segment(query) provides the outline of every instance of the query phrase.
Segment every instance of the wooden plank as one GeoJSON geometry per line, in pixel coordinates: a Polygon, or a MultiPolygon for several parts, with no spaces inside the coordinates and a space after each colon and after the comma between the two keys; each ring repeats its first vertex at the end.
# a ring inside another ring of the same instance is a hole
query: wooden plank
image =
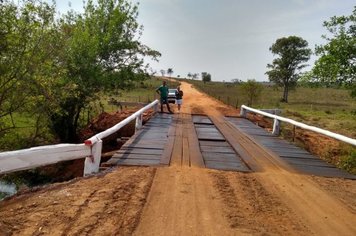
{"type": "Polygon", "coordinates": [[[121,154],[116,154],[111,158],[120,159],[139,159],[156,160],[160,160],[160,155],[149,155],[139,154],[135,154],[119,153],[121,154]]]}
{"type": "Polygon", "coordinates": [[[213,161],[221,161],[236,162],[240,162],[241,164],[241,159],[240,161],[236,154],[225,154],[207,153],[203,152],[202,154],[204,158],[204,160],[213,161]]]}
{"type": "Polygon", "coordinates": [[[140,154],[161,156],[163,151],[162,149],[122,149],[115,153],[118,154],[140,154]]]}
{"type": "Polygon", "coordinates": [[[143,144],[137,143],[139,144],[135,144],[128,146],[130,147],[123,147],[126,148],[132,148],[130,149],[134,148],[149,149],[159,149],[164,150],[165,146],[165,144],[163,143],[159,145],[157,144],[154,146],[150,144],[143,144]]]}
{"type": "Polygon", "coordinates": [[[249,168],[254,171],[261,171],[261,169],[259,165],[255,159],[249,155],[245,149],[244,149],[240,143],[242,141],[241,138],[243,138],[240,134],[236,132],[232,132],[232,131],[231,127],[226,124],[226,122],[219,122],[219,119],[215,117],[211,116],[210,118],[214,123],[218,129],[224,136],[226,140],[240,157],[247,166],[249,168]]]}
{"type": "Polygon", "coordinates": [[[230,147],[230,146],[227,142],[223,141],[199,141],[200,146],[210,146],[215,147],[213,146],[222,147],[230,147]]]}
{"type": "Polygon", "coordinates": [[[207,168],[223,170],[230,170],[244,172],[250,172],[250,170],[244,166],[233,163],[214,162],[207,161],[206,162],[206,166],[207,168]]]}
{"type": "Polygon", "coordinates": [[[321,160],[315,159],[304,159],[294,158],[291,158],[287,159],[287,161],[289,164],[302,165],[311,166],[326,167],[331,168],[335,168],[334,166],[321,160]]]}
{"type": "Polygon", "coordinates": [[[165,146],[161,157],[160,164],[165,165],[169,165],[170,162],[173,149],[174,141],[174,137],[176,130],[177,120],[175,119],[173,119],[168,131],[167,137],[167,141],[165,146]]]}
{"type": "Polygon", "coordinates": [[[142,165],[147,166],[160,165],[160,162],[156,160],[140,159],[119,159],[116,164],[119,165],[130,165],[137,166],[142,165]]]}
{"type": "Polygon", "coordinates": [[[193,123],[204,124],[212,124],[212,121],[206,116],[204,116],[194,115],[192,118],[193,123]]]}
{"type": "Polygon", "coordinates": [[[189,149],[190,165],[194,167],[202,168],[206,167],[199,147],[199,143],[196,131],[193,122],[193,118],[191,115],[187,115],[186,130],[187,137],[188,139],[189,149]]]}
{"type": "Polygon", "coordinates": [[[202,152],[206,152],[217,153],[231,153],[236,155],[234,150],[230,147],[225,147],[209,146],[200,146],[202,152]]]}
{"type": "Polygon", "coordinates": [[[352,175],[342,170],[335,168],[330,168],[320,167],[301,165],[294,165],[295,168],[299,171],[306,174],[316,175],[320,176],[329,177],[336,177],[340,178],[351,179],[356,180],[356,175],[352,175]]]}
{"type": "MultiPolygon", "coordinates": [[[[180,118],[177,122],[176,133],[175,132],[174,142],[171,159],[170,165],[173,166],[181,166],[182,164],[183,145],[183,126],[182,121],[180,118]]],[[[182,114],[177,114],[180,115],[182,114]]]]}
{"type": "Polygon", "coordinates": [[[183,150],[182,157],[182,166],[190,166],[190,157],[189,153],[190,155],[189,149],[190,147],[189,146],[188,137],[183,137],[183,145],[182,152],[183,150]]]}

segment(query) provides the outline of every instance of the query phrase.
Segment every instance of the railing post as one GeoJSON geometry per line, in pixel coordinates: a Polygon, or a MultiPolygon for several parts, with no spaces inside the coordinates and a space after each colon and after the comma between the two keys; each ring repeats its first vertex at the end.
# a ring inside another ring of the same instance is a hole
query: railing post
{"type": "Polygon", "coordinates": [[[157,113],[158,111],[158,103],[154,105],[154,113],[157,113]]]}
{"type": "Polygon", "coordinates": [[[245,110],[242,106],[240,109],[240,116],[244,118],[246,118],[246,108],[245,110]]]}
{"type": "Polygon", "coordinates": [[[90,157],[86,157],[84,165],[84,176],[99,172],[99,168],[101,159],[102,145],[102,140],[100,140],[96,142],[91,147],[92,150],[91,151],[92,155],[90,157]]]}
{"type": "Polygon", "coordinates": [[[277,137],[280,133],[280,122],[279,120],[275,118],[274,121],[272,134],[275,135],[277,135],[277,137]]]}
{"type": "Polygon", "coordinates": [[[136,117],[135,132],[140,129],[142,128],[143,113],[142,115],[142,113],[136,117]]]}

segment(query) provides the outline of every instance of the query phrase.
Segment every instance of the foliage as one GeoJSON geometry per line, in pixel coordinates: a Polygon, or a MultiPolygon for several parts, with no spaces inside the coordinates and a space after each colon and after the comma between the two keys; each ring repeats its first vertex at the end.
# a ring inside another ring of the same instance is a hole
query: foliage
{"type": "Polygon", "coordinates": [[[348,153],[343,157],[341,159],[340,164],[339,166],[344,169],[353,174],[356,174],[356,150],[353,150],[348,153]]]}
{"type": "Polygon", "coordinates": [[[253,78],[253,80],[249,80],[245,83],[243,83],[241,84],[242,90],[245,95],[247,98],[247,104],[248,106],[252,106],[254,102],[258,100],[260,98],[263,88],[263,87],[260,83],[256,82],[253,78]]]}
{"type": "Polygon", "coordinates": [[[329,21],[325,21],[324,25],[331,35],[330,37],[324,35],[323,38],[328,42],[324,45],[320,45],[316,47],[316,54],[321,57],[315,62],[313,70],[312,70],[314,78],[313,79],[322,83],[331,84],[335,83],[339,85],[343,84],[346,85],[351,85],[356,83],[356,5],[352,14],[348,16],[331,17],[329,21]]]}
{"type": "Polygon", "coordinates": [[[142,28],[137,22],[138,4],[132,4],[126,0],[98,0],[95,5],[91,0],[86,3],[83,14],[79,14],[72,11],[64,15],[56,16],[55,7],[38,0],[21,0],[16,4],[9,0],[3,2],[0,6],[1,16],[0,23],[0,93],[0,135],[4,135],[4,131],[16,125],[12,117],[16,114],[30,114],[43,124],[36,124],[38,128],[46,125],[59,137],[61,142],[75,142],[79,116],[82,110],[94,99],[98,91],[105,89],[117,89],[131,86],[133,81],[142,80],[148,77],[146,70],[149,66],[144,64],[143,57],[148,56],[156,59],[160,54],[139,42],[142,28]]]}
{"type": "Polygon", "coordinates": [[[51,69],[55,56],[53,53],[56,47],[56,32],[54,28],[54,24],[55,8],[43,2],[35,1],[26,1],[18,1],[16,5],[13,1],[3,1],[0,7],[0,92],[0,138],[7,134],[10,129],[19,128],[14,118],[17,113],[27,112],[37,120],[37,130],[46,123],[41,110],[41,103],[45,95],[38,90],[37,84],[44,83],[43,79],[49,76],[56,77],[55,71],[51,69]]]}
{"type": "Polygon", "coordinates": [[[279,57],[273,60],[272,64],[268,64],[267,66],[270,70],[265,73],[268,75],[270,81],[275,83],[284,89],[283,93],[282,102],[288,102],[288,93],[290,89],[295,87],[299,77],[300,70],[307,65],[303,63],[309,60],[311,54],[311,50],[307,48],[308,42],[300,37],[294,36],[279,38],[270,48],[270,50],[274,55],[278,55],[279,57]]]}
{"type": "Polygon", "coordinates": [[[201,75],[202,73],[202,80],[204,83],[207,82],[211,82],[211,75],[210,74],[206,72],[202,72],[201,75]]]}
{"type": "Polygon", "coordinates": [[[172,68],[168,68],[167,70],[167,74],[171,77],[173,73],[173,69],[172,68]]]}

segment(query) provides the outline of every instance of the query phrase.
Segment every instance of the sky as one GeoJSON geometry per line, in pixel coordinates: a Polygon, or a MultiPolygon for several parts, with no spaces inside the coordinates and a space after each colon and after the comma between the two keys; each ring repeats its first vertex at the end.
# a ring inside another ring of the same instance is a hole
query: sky
{"type": "MultiPolygon", "coordinates": [[[[323,22],[333,16],[350,15],[356,5],[355,0],[141,0],[139,6],[139,13],[138,22],[144,26],[141,42],[158,51],[162,54],[158,63],[147,61],[158,74],[161,69],[166,70],[171,67],[174,71],[173,76],[187,77],[187,73],[196,73],[207,72],[211,74],[213,81],[230,81],[234,79],[240,79],[244,81],[248,79],[254,79],[258,81],[268,81],[266,64],[272,63],[273,56],[269,49],[278,38],[287,37],[293,35],[301,37],[309,42],[309,48],[314,50],[315,46],[327,43],[320,37],[328,32],[323,26],[323,22]]],[[[81,10],[82,0],[71,0],[71,7],[75,10],[81,10]]],[[[58,10],[64,12],[68,7],[68,1],[57,1],[58,10]]],[[[313,56],[308,64],[312,65],[317,57],[313,56]]]]}

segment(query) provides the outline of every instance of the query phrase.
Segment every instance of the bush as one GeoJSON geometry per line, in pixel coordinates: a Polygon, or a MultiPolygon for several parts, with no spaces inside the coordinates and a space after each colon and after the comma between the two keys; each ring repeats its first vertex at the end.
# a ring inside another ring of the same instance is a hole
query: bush
{"type": "Polygon", "coordinates": [[[343,156],[340,161],[340,167],[343,169],[347,170],[349,173],[356,174],[356,150],[351,150],[348,155],[343,156]]]}

